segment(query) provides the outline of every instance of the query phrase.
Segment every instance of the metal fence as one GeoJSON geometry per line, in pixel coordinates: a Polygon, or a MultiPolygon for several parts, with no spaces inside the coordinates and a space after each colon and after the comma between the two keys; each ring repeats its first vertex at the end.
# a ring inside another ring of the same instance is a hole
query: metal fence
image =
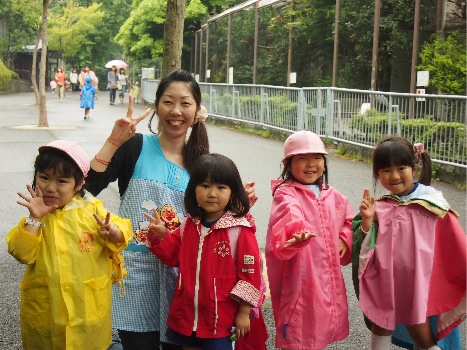
{"type": "MultiPolygon", "coordinates": [[[[203,104],[211,115],[222,118],[246,122],[262,127],[267,127],[290,132],[303,129],[310,130],[326,138],[371,148],[386,135],[397,134],[408,139],[411,143],[422,142],[429,152],[434,162],[452,165],[467,169],[466,135],[467,113],[467,96],[423,95],[369,91],[335,88],[291,88],[260,85],[200,83],[203,104]]],[[[149,102],[153,102],[158,81],[152,80],[142,80],[142,97],[149,102]]]]}

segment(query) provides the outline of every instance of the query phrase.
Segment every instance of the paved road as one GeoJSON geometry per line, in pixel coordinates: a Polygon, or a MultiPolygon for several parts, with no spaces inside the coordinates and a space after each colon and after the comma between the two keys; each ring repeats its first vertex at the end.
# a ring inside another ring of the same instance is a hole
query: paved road
{"type": "MultiPolygon", "coordinates": [[[[16,204],[17,197],[16,192],[24,190],[25,184],[31,182],[33,162],[37,153],[38,147],[55,139],[71,139],[78,142],[92,156],[100,147],[109,133],[115,120],[126,113],[126,105],[108,105],[108,92],[99,92],[95,110],[91,114],[93,119],[87,122],[83,118],[83,111],[79,107],[79,95],[68,93],[63,103],[59,102],[57,96],[48,92],[47,100],[49,128],[37,129],[38,113],[32,93],[0,96],[0,151],[2,155],[0,171],[0,192],[3,196],[3,205],[0,211],[0,284],[0,350],[21,349],[21,343],[19,333],[19,291],[18,286],[25,268],[6,253],[5,237],[9,229],[15,225],[20,217],[26,214],[26,210],[16,204]]],[[[280,162],[282,155],[282,142],[268,140],[219,127],[209,126],[208,130],[212,151],[224,154],[233,159],[237,165],[244,181],[255,180],[257,192],[260,198],[252,210],[258,224],[258,239],[260,246],[264,248],[267,223],[271,201],[270,180],[278,177],[281,171],[280,162]]],[[[357,209],[364,187],[372,188],[371,170],[368,165],[335,157],[330,151],[329,161],[330,183],[348,197],[353,207],[357,209]]],[[[329,346],[328,349],[369,349],[369,332],[364,326],[352,288],[349,266],[342,268],[348,289],[349,311],[351,334],[346,340],[329,346]]],[[[460,219],[465,231],[466,225],[466,191],[444,183],[435,183],[434,186],[442,191],[451,204],[460,214],[460,219]]],[[[99,195],[110,210],[117,211],[119,200],[116,184],[113,184],[99,195]]],[[[273,331],[270,307],[265,307],[265,313],[271,338],[267,348],[274,349],[272,339],[273,331]]],[[[146,123],[142,122],[138,127],[139,132],[148,132],[146,123]]],[[[135,105],[135,115],[143,111],[143,107],[135,105]]],[[[381,193],[381,189],[377,189],[375,193],[381,193]]]]}

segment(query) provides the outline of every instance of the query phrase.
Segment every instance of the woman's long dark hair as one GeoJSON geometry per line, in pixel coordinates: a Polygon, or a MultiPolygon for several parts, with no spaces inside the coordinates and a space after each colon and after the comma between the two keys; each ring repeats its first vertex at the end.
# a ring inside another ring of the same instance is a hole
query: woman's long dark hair
{"type": "MultiPolygon", "coordinates": [[[[204,122],[198,121],[193,125],[189,138],[182,151],[184,166],[188,171],[190,171],[195,161],[201,156],[209,153],[209,144],[206,126],[204,122]]],[[[184,82],[192,95],[196,103],[197,111],[199,111],[201,106],[201,92],[198,84],[194,78],[185,70],[179,69],[162,78],[157,89],[155,99],[155,105],[156,111],[161,98],[165,91],[172,83],[179,82],[184,82]]],[[[153,113],[149,120],[148,125],[150,131],[155,134],[151,127],[152,121],[156,113],[153,113]]]]}

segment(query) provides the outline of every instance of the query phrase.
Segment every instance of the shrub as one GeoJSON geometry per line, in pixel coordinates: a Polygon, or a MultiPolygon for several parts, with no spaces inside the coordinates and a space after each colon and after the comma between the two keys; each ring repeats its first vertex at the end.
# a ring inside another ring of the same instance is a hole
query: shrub
{"type": "Polygon", "coordinates": [[[10,70],[4,65],[3,61],[0,60],[0,91],[7,91],[10,87],[12,78],[13,79],[19,79],[19,78],[18,74],[10,70]]]}

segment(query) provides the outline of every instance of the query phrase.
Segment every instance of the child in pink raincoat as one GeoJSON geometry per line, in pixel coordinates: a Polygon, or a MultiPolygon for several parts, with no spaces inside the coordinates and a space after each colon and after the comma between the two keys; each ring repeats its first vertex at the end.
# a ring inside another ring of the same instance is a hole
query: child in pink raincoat
{"type": "Polygon", "coordinates": [[[352,235],[351,224],[354,213],[347,198],[327,183],[327,164],[325,147],[319,136],[309,131],[298,131],[287,138],[284,145],[283,171],[280,180],[272,181],[273,200],[266,240],[266,259],[272,305],[276,330],[275,346],[284,349],[322,349],[331,343],[345,339],[349,335],[348,306],[344,281],[341,270],[341,265],[349,264],[351,259],[352,235]]]}
{"type": "Polygon", "coordinates": [[[453,211],[439,191],[429,186],[431,178],[431,159],[421,144],[411,145],[406,139],[396,136],[390,136],[378,143],[373,156],[373,177],[390,193],[375,201],[366,188],[359,208],[360,213],[354,220],[353,227],[355,236],[354,257],[355,278],[358,274],[357,291],[360,306],[364,314],[371,322],[371,350],[386,350],[391,348],[391,334],[394,342],[399,341],[399,325],[405,325],[415,349],[445,350],[460,349],[458,345],[443,345],[438,341],[447,336],[465,318],[466,280],[466,237],[453,211]],[[414,182],[418,161],[422,162],[423,168],[418,182],[414,182]]]}

